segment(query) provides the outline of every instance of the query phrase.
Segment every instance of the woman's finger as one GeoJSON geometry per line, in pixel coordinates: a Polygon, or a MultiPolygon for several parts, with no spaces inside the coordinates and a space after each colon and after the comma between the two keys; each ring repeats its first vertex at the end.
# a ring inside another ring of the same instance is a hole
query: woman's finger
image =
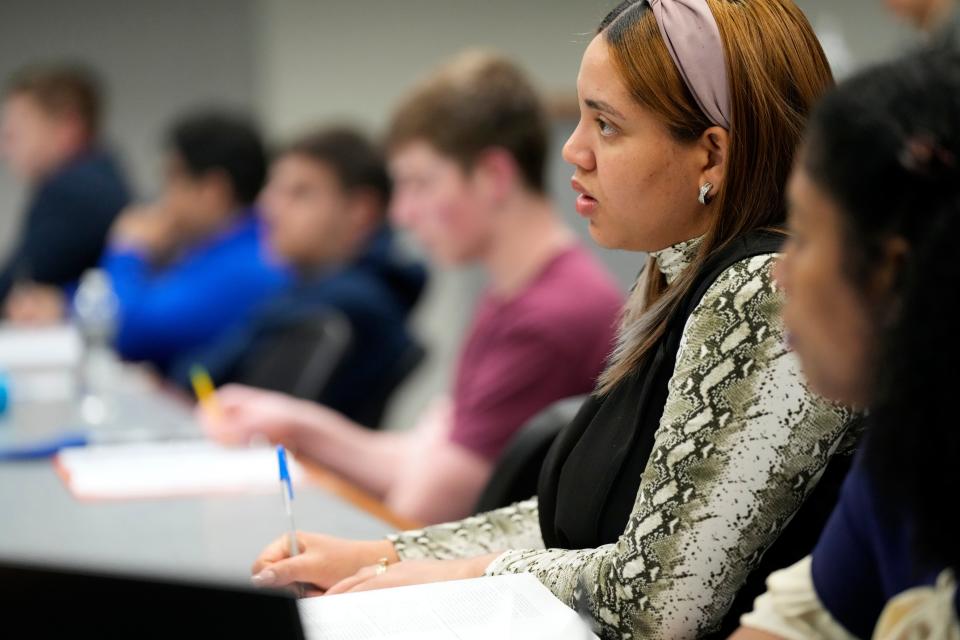
{"type": "MultiPolygon", "coordinates": [[[[261,553],[252,566],[251,573],[255,575],[259,573],[269,564],[275,563],[288,557],[289,553],[289,546],[287,534],[286,534],[272,541],[261,553]]],[[[298,549],[302,550],[306,547],[298,531],[297,538],[298,549]]]]}
{"type": "Polygon", "coordinates": [[[352,589],[357,585],[374,577],[376,571],[376,567],[364,567],[355,574],[338,582],[326,591],[326,595],[335,595],[341,593],[346,593],[352,589]]]}

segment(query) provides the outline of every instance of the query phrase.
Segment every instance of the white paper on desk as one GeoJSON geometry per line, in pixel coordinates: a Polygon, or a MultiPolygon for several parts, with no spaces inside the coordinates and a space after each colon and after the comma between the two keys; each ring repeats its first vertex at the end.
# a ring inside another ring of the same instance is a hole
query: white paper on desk
{"type": "Polygon", "coordinates": [[[445,582],[300,600],[298,607],[307,640],[412,640],[416,639],[499,640],[585,640],[594,638],[574,611],[555,598],[552,593],[530,574],[516,574],[445,582]]]}
{"type": "MultiPolygon", "coordinates": [[[[103,445],[65,449],[58,454],[55,463],[73,494],[83,499],[107,499],[161,497],[241,492],[267,493],[280,491],[279,473],[276,449],[268,447],[246,448],[228,448],[203,440],[103,445]]],[[[303,475],[301,467],[290,459],[291,478],[295,484],[303,475]]]]}
{"type": "Polygon", "coordinates": [[[80,360],[83,348],[83,343],[78,329],[71,325],[40,328],[19,328],[3,323],[0,327],[0,367],[8,370],[46,368],[66,368],[76,366],[80,360]]]}

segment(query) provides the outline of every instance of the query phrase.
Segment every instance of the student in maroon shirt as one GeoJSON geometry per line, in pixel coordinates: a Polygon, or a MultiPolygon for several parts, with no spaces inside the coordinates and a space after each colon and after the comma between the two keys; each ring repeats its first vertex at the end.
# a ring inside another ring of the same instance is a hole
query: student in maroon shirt
{"type": "Polygon", "coordinates": [[[488,480],[497,457],[518,429],[539,411],[557,400],[591,391],[609,353],[622,298],[611,278],[564,226],[544,192],[548,131],[541,103],[526,77],[510,61],[476,52],[459,57],[417,86],[395,112],[387,140],[394,191],[390,212],[395,225],[408,229],[435,262],[442,266],[480,265],[489,277],[459,361],[450,401],[435,403],[413,430],[400,433],[371,432],[329,409],[281,395],[231,385],[218,392],[225,418],[217,423],[206,422],[212,437],[225,442],[246,442],[258,435],[287,445],[299,455],[326,466],[383,499],[396,513],[425,522],[438,522],[468,515],[488,480]]]}

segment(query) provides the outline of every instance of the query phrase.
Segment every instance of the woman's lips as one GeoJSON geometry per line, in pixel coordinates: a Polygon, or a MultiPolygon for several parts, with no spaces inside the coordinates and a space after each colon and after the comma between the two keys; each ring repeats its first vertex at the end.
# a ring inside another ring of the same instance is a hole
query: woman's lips
{"type": "Polygon", "coordinates": [[[571,187],[579,194],[576,201],[576,211],[582,216],[587,217],[591,217],[594,213],[598,205],[598,202],[575,178],[571,180],[571,187]]]}
{"type": "Polygon", "coordinates": [[[598,201],[592,197],[581,193],[576,200],[576,211],[582,216],[587,217],[591,217],[594,213],[598,205],[598,201]]]}

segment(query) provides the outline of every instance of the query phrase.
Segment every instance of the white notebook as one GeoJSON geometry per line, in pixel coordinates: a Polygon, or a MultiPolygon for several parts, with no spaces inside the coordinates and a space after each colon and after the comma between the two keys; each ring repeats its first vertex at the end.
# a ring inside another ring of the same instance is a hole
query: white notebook
{"type": "Polygon", "coordinates": [[[596,638],[574,611],[555,598],[552,593],[530,574],[517,574],[428,584],[365,592],[303,599],[299,603],[302,622],[307,640],[489,640],[584,640],[596,638]]]}
{"type": "Polygon", "coordinates": [[[64,368],[77,366],[82,355],[83,343],[79,331],[73,325],[60,325],[51,327],[33,328],[16,327],[5,323],[0,323],[0,369],[10,370],[40,368],[64,368]]]}
{"type": "MultiPolygon", "coordinates": [[[[63,449],[55,459],[56,466],[71,492],[80,499],[148,498],[242,492],[267,493],[280,491],[279,471],[276,450],[271,447],[243,448],[228,448],[204,440],[103,445],[63,449]]],[[[290,473],[295,485],[303,475],[302,468],[290,459],[290,473]]]]}

